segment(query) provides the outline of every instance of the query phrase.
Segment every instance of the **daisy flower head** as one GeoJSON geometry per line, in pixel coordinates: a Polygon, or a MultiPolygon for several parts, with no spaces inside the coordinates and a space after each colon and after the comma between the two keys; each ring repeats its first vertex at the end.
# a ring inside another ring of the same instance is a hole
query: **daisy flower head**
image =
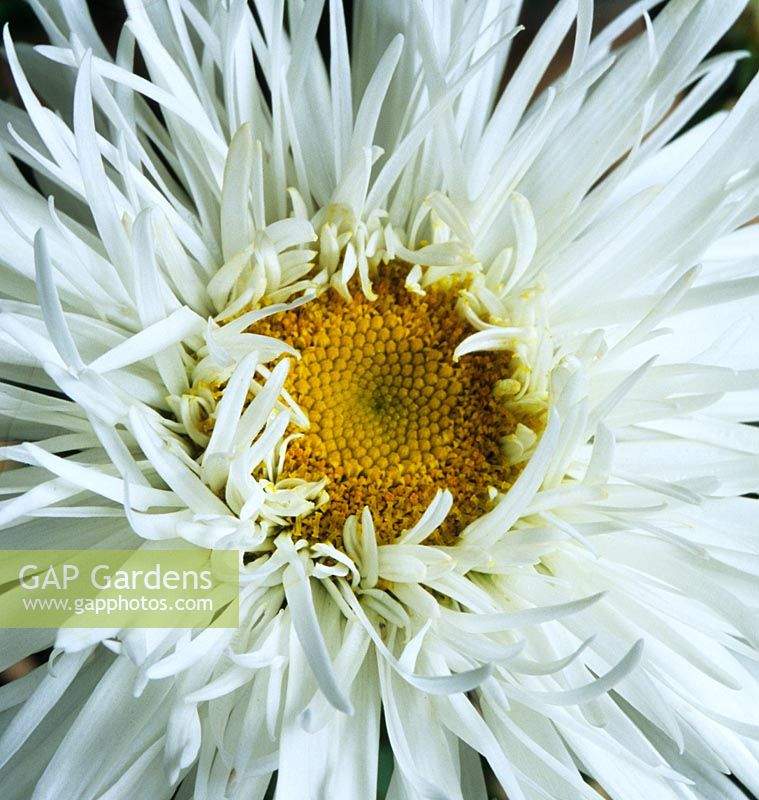
{"type": "Polygon", "coordinates": [[[618,800],[720,800],[743,797],[729,774],[759,794],[759,647],[755,500],[759,435],[750,425],[759,403],[757,299],[759,252],[759,83],[753,82],[732,109],[687,125],[729,74],[740,54],[707,55],[745,6],[733,0],[640,1],[592,39],[593,0],[559,0],[502,91],[500,85],[520,9],[510,0],[363,0],[352,5],[350,26],[341,0],[131,0],[115,52],[103,46],[83,0],[31,0],[50,44],[25,48],[4,30],[4,52],[23,107],[0,105],[0,413],[5,421],[0,518],[3,547],[229,549],[239,553],[239,628],[3,630],[3,666],[52,646],[50,662],[0,690],[0,787],[7,800],[374,798],[381,738],[392,750],[391,800],[485,800],[497,785],[513,800],[598,798],[589,776],[618,800]],[[542,77],[567,35],[575,42],[567,71],[546,87],[542,77]],[[642,20],[642,34],[616,42],[642,20]]]}

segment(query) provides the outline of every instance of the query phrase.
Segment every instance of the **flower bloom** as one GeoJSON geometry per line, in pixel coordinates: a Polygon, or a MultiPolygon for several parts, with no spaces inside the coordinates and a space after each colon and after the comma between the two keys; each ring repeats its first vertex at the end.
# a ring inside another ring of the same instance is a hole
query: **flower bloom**
{"type": "Polygon", "coordinates": [[[22,630],[0,634],[4,666],[52,645],[50,664],[1,689],[0,784],[8,800],[263,799],[276,776],[275,798],[374,798],[382,727],[395,759],[389,799],[486,799],[484,763],[511,800],[597,798],[585,775],[622,800],[720,800],[741,797],[728,772],[759,794],[756,501],[740,496],[757,488],[759,432],[746,424],[759,406],[756,303],[759,249],[759,83],[755,81],[733,108],[680,132],[730,72],[738,54],[705,58],[745,5],[733,0],[671,0],[651,22],[643,0],[591,41],[592,1],[560,0],[502,93],[498,92],[518,12],[507,0],[355,2],[350,37],[340,0],[133,1],[114,56],[103,46],[81,0],[32,2],[51,42],[31,51],[4,33],[5,53],[25,110],[3,104],[0,159],[0,409],[7,426],[0,520],[4,547],[186,547],[240,551],[240,629],[22,630]],[[553,85],[536,92],[558,46],[574,26],[572,65],[553,85]],[[615,49],[618,37],[643,18],[646,32],[615,49]],[[329,31],[328,56],[316,43],[320,23],[329,31]]]}

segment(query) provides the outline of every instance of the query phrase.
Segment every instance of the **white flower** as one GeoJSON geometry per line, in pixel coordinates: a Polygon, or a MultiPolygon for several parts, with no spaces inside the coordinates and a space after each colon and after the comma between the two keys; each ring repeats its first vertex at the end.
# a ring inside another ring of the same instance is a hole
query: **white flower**
{"type": "Polygon", "coordinates": [[[3,474],[2,547],[135,547],[148,540],[241,551],[240,630],[6,630],[0,637],[5,666],[52,645],[50,664],[1,689],[0,787],[7,800],[262,799],[276,772],[276,798],[374,798],[382,714],[396,764],[388,798],[486,798],[481,754],[510,798],[597,798],[585,774],[620,800],[738,798],[727,772],[759,794],[759,647],[755,500],[739,497],[757,488],[759,431],[746,425],[759,407],[756,297],[759,285],[759,193],[759,82],[733,108],[678,134],[728,74],[738,54],[702,60],[742,10],[739,0],[671,0],[651,23],[643,0],[591,42],[591,0],[559,1],[502,95],[497,92],[519,9],[505,0],[356,2],[350,43],[340,2],[291,1],[131,0],[115,58],[101,44],[81,0],[32,2],[52,43],[33,52],[5,37],[6,55],[26,112],[3,105],[0,156],[1,412],[7,423],[1,457],[21,465],[3,474]],[[568,72],[532,101],[544,71],[576,19],[574,56],[568,72]],[[352,313],[387,332],[371,341],[348,326],[352,313]],[[611,44],[643,15],[648,32],[616,50],[611,44]],[[330,54],[323,59],[315,37],[324,11],[330,54]],[[443,355],[435,362],[423,325],[443,355]],[[487,467],[473,467],[488,443],[487,467]],[[134,67],[139,52],[150,78],[134,67]]]}

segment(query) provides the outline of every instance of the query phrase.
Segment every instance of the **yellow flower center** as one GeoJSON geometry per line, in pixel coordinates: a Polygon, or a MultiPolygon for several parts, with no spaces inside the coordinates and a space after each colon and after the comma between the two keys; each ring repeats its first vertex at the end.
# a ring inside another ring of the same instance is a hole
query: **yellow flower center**
{"type": "Polygon", "coordinates": [[[511,377],[511,352],[503,351],[466,355],[458,363],[453,360],[454,349],[474,329],[456,310],[457,291],[432,287],[424,297],[406,290],[400,268],[389,268],[373,285],[378,298],[372,302],[359,293],[350,303],[331,289],[296,309],[274,315],[250,328],[251,332],[273,336],[300,350],[301,358],[293,364],[285,387],[309,418],[310,428],[288,446],[282,478],[328,479],[326,504],[299,520],[299,534],[305,538],[339,544],[345,519],[370,507],[380,542],[391,542],[401,531],[414,525],[439,489],[450,489],[455,506],[431,542],[450,545],[464,526],[491,508],[493,491],[508,490],[520,469],[506,464],[501,451],[501,439],[514,432],[519,421],[535,429],[535,421],[523,419],[495,389],[497,382],[511,377]]]}

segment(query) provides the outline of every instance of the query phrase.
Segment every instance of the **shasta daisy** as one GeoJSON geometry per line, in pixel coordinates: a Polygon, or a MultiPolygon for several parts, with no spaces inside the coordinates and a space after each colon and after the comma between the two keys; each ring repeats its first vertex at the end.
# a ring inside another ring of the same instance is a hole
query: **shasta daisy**
{"type": "Polygon", "coordinates": [[[132,3],[114,56],[103,46],[81,0],[31,0],[51,43],[31,50],[5,33],[5,51],[24,109],[3,104],[0,160],[1,412],[8,424],[1,456],[19,465],[3,475],[0,515],[4,548],[188,546],[240,551],[240,629],[2,631],[4,665],[53,645],[50,663],[1,689],[0,783],[5,798],[85,800],[127,798],[263,798],[276,773],[275,798],[374,797],[382,718],[395,760],[389,798],[486,798],[484,761],[510,798],[597,798],[585,775],[622,800],[738,798],[727,772],[758,793],[757,544],[753,491],[759,469],[759,434],[750,426],[759,398],[756,311],[759,195],[759,82],[731,109],[680,133],[729,73],[739,54],[706,57],[745,4],[731,0],[672,0],[651,20],[643,0],[591,41],[591,0],[559,1],[502,93],[498,89],[519,9],[505,0],[355,2],[351,34],[338,0],[158,0],[132,3]],[[572,66],[552,86],[537,91],[548,63],[574,25],[572,66]],[[647,31],[618,48],[614,42],[642,17],[647,31]],[[323,57],[315,36],[322,21],[329,30],[329,52],[323,57]]]}

